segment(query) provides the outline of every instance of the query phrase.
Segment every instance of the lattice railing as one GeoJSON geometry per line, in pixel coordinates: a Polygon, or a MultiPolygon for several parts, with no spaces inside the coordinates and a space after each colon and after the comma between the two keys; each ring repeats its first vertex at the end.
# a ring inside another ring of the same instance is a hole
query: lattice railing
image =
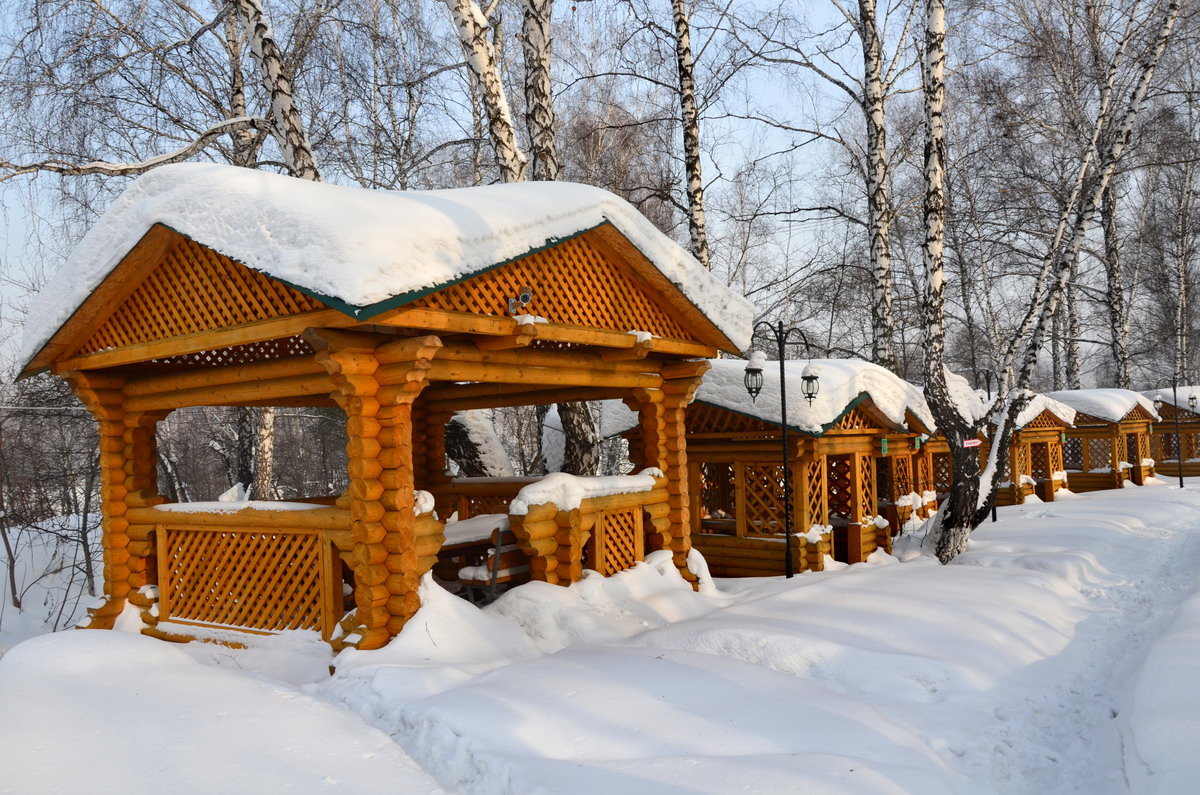
{"type": "Polygon", "coordinates": [[[597,556],[594,566],[601,575],[608,576],[629,568],[644,558],[643,510],[639,507],[631,509],[603,512],[597,520],[595,532],[595,548],[597,556]]]}
{"type": "Polygon", "coordinates": [[[784,482],[786,471],[782,465],[746,463],[743,468],[745,481],[745,491],[746,533],[753,535],[770,535],[783,533],[785,512],[783,498],[784,482]]]}
{"type": "Polygon", "coordinates": [[[292,629],[318,629],[328,636],[338,619],[336,605],[341,599],[341,581],[334,582],[334,549],[318,530],[273,530],[163,526],[158,531],[159,598],[161,620],[273,632],[292,629]]]}
{"type": "Polygon", "coordinates": [[[823,525],[827,523],[826,508],[826,491],[824,458],[816,458],[803,465],[803,472],[808,496],[806,522],[805,526],[810,528],[816,525],[823,525]]]}
{"type": "Polygon", "coordinates": [[[875,481],[876,476],[875,467],[875,459],[870,456],[861,456],[858,460],[859,470],[858,474],[861,487],[859,491],[860,513],[861,517],[871,517],[877,514],[877,509],[875,481]]]}
{"type": "Polygon", "coordinates": [[[1012,482],[1015,484],[1019,483],[1021,476],[1030,474],[1030,450],[1028,445],[1022,444],[1014,445],[1014,457],[1016,465],[1016,472],[1010,473],[1012,482]]]}
{"type": "Polygon", "coordinates": [[[647,331],[657,336],[689,340],[692,336],[679,321],[654,303],[648,290],[607,260],[583,237],[577,237],[446,288],[413,302],[412,306],[489,315],[507,315],[509,301],[527,287],[533,288],[533,298],[528,311],[555,323],[624,331],[632,329],[647,331]]]}

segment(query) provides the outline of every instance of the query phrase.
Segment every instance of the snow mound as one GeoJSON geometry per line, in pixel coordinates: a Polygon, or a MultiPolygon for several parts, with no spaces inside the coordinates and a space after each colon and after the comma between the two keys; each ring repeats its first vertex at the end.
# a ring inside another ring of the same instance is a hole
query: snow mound
{"type": "Polygon", "coordinates": [[[510,515],[526,515],[530,506],[553,503],[562,511],[568,511],[579,507],[584,499],[626,493],[638,493],[652,490],[663,473],[655,468],[647,468],[634,475],[624,475],[581,477],[560,472],[552,472],[536,482],[522,488],[511,502],[509,508],[510,515]]]}
{"type": "Polygon", "coordinates": [[[394,305],[611,221],[739,350],[749,346],[754,307],[728,288],[676,243],[660,232],[630,204],[603,189],[566,182],[537,182],[430,191],[397,192],[338,186],[226,165],[191,163],[158,167],[134,181],[87,234],[65,264],[42,291],[28,315],[20,362],[28,362],[155,223],[161,223],[247,266],[295,286],[352,315],[363,319],[394,305]]]}
{"type": "Polygon", "coordinates": [[[1047,393],[1047,397],[1067,405],[1077,412],[1090,415],[1109,422],[1119,422],[1138,406],[1144,408],[1154,420],[1160,419],[1153,406],[1152,401],[1143,395],[1130,390],[1106,388],[1097,389],[1063,390],[1047,393]]]}
{"type": "Polygon", "coordinates": [[[1076,410],[1065,404],[1047,395],[1041,394],[1035,394],[1030,400],[1016,419],[1015,425],[1018,430],[1023,428],[1046,410],[1069,425],[1073,425],[1076,417],[1076,410]]]}
{"type": "Polygon", "coordinates": [[[42,636],[17,645],[0,659],[0,701],[4,706],[0,730],[3,775],[0,787],[14,792],[241,791],[258,783],[274,791],[313,792],[336,786],[352,792],[437,792],[439,787],[382,732],[365,725],[347,710],[300,692],[293,687],[202,664],[178,646],[141,635],[107,631],[75,631],[42,636]]]}
{"type": "Polygon", "coordinates": [[[1150,401],[1160,400],[1167,404],[1173,404],[1186,411],[1193,411],[1189,405],[1189,398],[1194,395],[1200,400],[1200,385],[1180,385],[1177,390],[1177,401],[1176,397],[1176,391],[1170,387],[1148,391],[1141,393],[1150,401]]]}

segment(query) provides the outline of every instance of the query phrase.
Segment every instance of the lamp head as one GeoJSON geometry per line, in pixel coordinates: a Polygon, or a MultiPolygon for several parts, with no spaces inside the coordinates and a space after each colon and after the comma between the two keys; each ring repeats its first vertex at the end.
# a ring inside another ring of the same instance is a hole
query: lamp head
{"type": "Polygon", "coordinates": [[[760,359],[754,355],[752,355],[746,366],[744,376],[744,384],[747,391],[751,397],[752,401],[756,401],[757,396],[761,393],[764,383],[763,374],[763,370],[760,359]]]}

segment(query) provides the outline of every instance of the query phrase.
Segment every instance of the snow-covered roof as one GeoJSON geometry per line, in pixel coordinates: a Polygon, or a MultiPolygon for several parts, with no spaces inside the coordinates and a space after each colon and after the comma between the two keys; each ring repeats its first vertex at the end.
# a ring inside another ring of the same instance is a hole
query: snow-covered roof
{"type": "MultiPolygon", "coordinates": [[[[878,365],[856,359],[816,359],[785,362],[788,398],[788,427],[807,434],[820,434],[833,425],[863,397],[870,399],[878,411],[897,426],[905,427],[908,412],[929,430],[935,425],[920,389],[878,365]],[[818,376],[818,393],[811,406],[801,392],[802,377],[806,372],[818,376]]],[[[779,361],[763,361],[763,390],[753,402],[743,385],[746,361],[738,359],[714,359],[697,392],[696,402],[719,407],[775,424],[781,422],[779,361]]],[[[605,407],[601,428],[606,435],[623,432],[637,425],[637,416],[618,401],[609,401],[605,407]]]]}
{"type": "Polygon", "coordinates": [[[1108,422],[1119,422],[1138,406],[1144,408],[1154,420],[1160,419],[1151,401],[1144,396],[1131,390],[1108,388],[1064,390],[1048,392],[1047,397],[1065,404],[1077,412],[1093,416],[1108,422]]]}
{"type": "Polygon", "coordinates": [[[92,228],[41,293],[28,316],[20,360],[25,364],[35,355],[155,223],[162,224],[234,260],[312,294],[334,307],[363,318],[609,222],[739,349],[749,347],[754,306],[720,282],[689,253],[657,229],[629,203],[600,188],[565,182],[520,183],[433,191],[383,191],[310,182],[272,173],[224,165],[191,163],[158,167],[134,181],[92,228]]]}
{"type": "MultiPolygon", "coordinates": [[[[1177,389],[1178,400],[1176,402],[1175,391],[1170,387],[1146,391],[1142,394],[1153,403],[1157,398],[1166,404],[1173,404],[1185,411],[1193,411],[1189,405],[1189,397],[1195,395],[1200,402],[1200,385],[1180,385],[1177,389]]],[[[1200,408],[1195,411],[1200,414],[1200,408]]]]}
{"type": "Polygon", "coordinates": [[[1069,425],[1074,425],[1076,410],[1067,405],[1044,394],[1035,394],[1017,418],[1015,423],[1018,430],[1024,427],[1045,411],[1049,412],[1069,425]]]}

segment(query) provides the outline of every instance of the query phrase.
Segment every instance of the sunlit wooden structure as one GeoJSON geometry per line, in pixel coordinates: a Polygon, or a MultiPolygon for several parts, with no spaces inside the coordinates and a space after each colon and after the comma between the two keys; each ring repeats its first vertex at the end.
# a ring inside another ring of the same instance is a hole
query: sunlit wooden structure
{"type": "MultiPolygon", "coordinates": [[[[214,627],[256,632],[315,628],[338,647],[378,648],[396,635],[419,606],[418,583],[436,561],[444,536],[433,506],[489,497],[446,476],[443,429],[453,412],[469,408],[622,398],[637,411],[641,438],[636,457],[663,473],[654,489],[596,501],[574,516],[559,516],[543,505],[523,518],[521,544],[533,561],[533,576],[565,584],[580,576],[580,549],[592,544],[607,573],[626,567],[648,550],[670,549],[685,577],[691,522],[683,412],[715,352],[738,347],[614,223],[601,223],[503,262],[471,262],[461,278],[372,307],[353,307],[297,283],[284,283],[163,224],[152,224],[116,264],[24,366],[22,376],[49,370],[65,378],[100,424],[105,604],[91,611],[91,627],[110,627],[128,603],[139,608],[148,633],[183,639],[214,627]],[[199,405],[340,406],[347,416],[350,487],[331,504],[256,503],[239,510],[227,504],[166,504],[156,485],[155,426],[174,409],[199,405]],[[522,316],[513,317],[510,301],[529,287],[534,293],[522,316]],[[353,586],[353,600],[343,601],[343,581],[353,586]]],[[[493,509],[518,484],[491,485],[493,509]]],[[[334,189],[302,184],[295,191],[334,189]]]]}
{"type": "MultiPolygon", "coordinates": [[[[880,547],[890,552],[892,536],[913,512],[915,483],[912,452],[919,434],[928,432],[927,423],[908,411],[903,421],[890,420],[865,391],[828,410],[830,417],[818,427],[793,422],[789,413],[789,448],[786,465],[782,454],[780,423],[745,413],[745,407],[730,399],[729,382],[740,381],[744,361],[715,361],[696,401],[687,410],[685,424],[689,458],[691,542],[704,555],[714,576],[770,576],[784,573],[784,477],[791,478],[793,499],[793,570],[822,569],[825,554],[846,562],[860,562],[880,547]],[[718,382],[711,390],[708,379],[718,382]]],[[[778,412],[777,397],[759,397],[760,412],[778,412]]],[[[835,377],[833,360],[823,362],[826,382],[835,377]]],[[[623,433],[634,447],[640,442],[638,428],[623,433]]],[[[770,385],[777,381],[777,371],[769,366],[764,371],[770,385]]],[[[838,392],[830,382],[823,388],[838,392]]]]}
{"type": "Polygon", "coordinates": [[[1200,396],[1200,387],[1182,385],[1178,390],[1178,406],[1172,389],[1168,388],[1145,393],[1150,400],[1160,401],[1158,412],[1162,420],[1153,425],[1151,444],[1152,457],[1156,460],[1155,469],[1157,473],[1178,478],[1182,464],[1182,474],[1186,477],[1200,476],[1200,408],[1193,408],[1189,400],[1194,395],[1200,396]]]}
{"type": "Polygon", "coordinates": [[[1122,488],[1128,481],[1140,486],[1156,474],[1151,448],[1151,428],[1158,418],[1149,402],[1139,394],[1127,390],[1103,389],[1099,390],[1066,390],[1049,393],[1050,397],[1076,410],[1074,427],[1067,429],[1064,447],[1064,468],[1067,473],[1068,487],[1073,493],[1122,488]],[[1098,395],[1108,399],[1103,402],[1094,398],[1098,395]]]}

